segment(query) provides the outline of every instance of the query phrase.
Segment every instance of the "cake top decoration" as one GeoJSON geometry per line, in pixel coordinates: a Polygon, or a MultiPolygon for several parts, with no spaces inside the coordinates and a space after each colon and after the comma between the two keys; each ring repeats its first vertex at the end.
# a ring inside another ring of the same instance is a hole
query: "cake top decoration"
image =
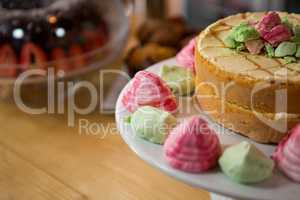
{"type": "Polygon", "coordinates": [[[278,13],[273,11],[274,12],[270,12],[263,16],[261,20],[257,22],[248,21],[240,23],[238,26],[233,27],[230,33],[226,38],[224,42],[227,47],[237,50],[238,52],[243,51],[247,51],[253,54],[258,54],[265,53],[269,57],[283,58],[289,63],[296,62],[300,55],[300,47],[298,46],[300,43],[300,26],[294,24],[290,22],[287,16],[281,18],[278,13]]]}

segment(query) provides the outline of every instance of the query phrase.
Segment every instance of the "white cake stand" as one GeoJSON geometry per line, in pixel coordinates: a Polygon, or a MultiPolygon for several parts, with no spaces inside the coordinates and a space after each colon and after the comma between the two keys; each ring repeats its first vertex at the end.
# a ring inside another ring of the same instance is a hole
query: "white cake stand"
{"type": "MultiPolygon", "coordinates": [[[[122,137],[131,149],[142,159],[151,165],[162,171],[168,175],[193,186],[205,189],[211,192],[211,196],[213,200],[245,199],[258,200],[300,200],[300,185],[293,182],[288,179],[276,169],[273,176],[273,177],[259,184],[251,185],[242,185],[231,181],[231,180],[221,173],[220,169],[201,174],[190,174],[171,168],[164,160],[163,155],[162,146],[148,142],[135,136],[129,125],[124,122],[124,117],[130,115],[123,106],[121,102],[121,98],[124,92],[124,88],[119,97],[116,107],[116,120],[118,128],[122,137]]],[[[180,102],[180,114],[176,116],[181,120],[182,119],[196,114],[201,115],[207,119],[212,127],[222,130],[224,134],[219,135],[222,145],[225,146],[247,140],[247,141],[252,142],[246,138],[232,132],[214,123],[203,113],[195,108],[198,106],[193,103],[192,98],[186,98],[185,100],[180,102]]],[[[164,65],[176,65],[175,59],[168,59],[149,68],[149,71],[159,74],[160,72],[160,68],[164,65]]],[[[268,155],[271,155],[275,148],[273,145],[264,145],[253,142],[260,149],[268,155]]]]}

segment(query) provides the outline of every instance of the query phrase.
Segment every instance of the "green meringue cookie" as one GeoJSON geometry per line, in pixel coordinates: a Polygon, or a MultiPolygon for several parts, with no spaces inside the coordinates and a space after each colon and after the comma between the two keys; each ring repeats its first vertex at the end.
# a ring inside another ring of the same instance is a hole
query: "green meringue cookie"
{"type": "Polygon", "coordinates": [[[184,96],[189,95],[194,92],[195,88],[195,77],[192,71],[188,69],[182,67],[176,66],[168,67],[170,66],[164,66],[162,69],[162,73],[161,77],[167,84],[171,89],[174,94],[179,94],[177,95],[184,96]]]}
{"type": "Polygon", "coordinates": [[[300,25],[296,25],[295,27],[294,25],[293,31],[294,35],[291,40],[291,41],[297,43],[295,44],[300,45],[300,25]]]}
{"type": "Polygon", "coordinates": [[[145,107],[140,107],[137,111],[133,113],[127,121],[131,124],[131,127],[137,136],[138,136],[144,139],[153,143],[159,144],[163,144],[165,141],[170,130],[175,126],[177,121],[176,118],[169,113],[165,111],[149,106],[143,106],[145,107]]]}
{"type": "Polygon", "coordinates": [[[283,21],[281,22],[291,30],[293,31],[294,25],[293,27],[293,23],[291,23],[288,17],[289,16],[284,16],[281,20],[283,21]]]}
{"type": "Polygon", "coordinates": [[[270,57],[271,58],[275,56],[275,51],[273,47],[268,43],[265,43],[265,46],[266,52],[269,58],[270,57]]]}
{"type": "Polygon", "coordinates": [[[219,160],[220,166],[223,172],[233,180],[239,183],[248,184],[257,183],[262,181],[272,176],[272,172],[274,167],[274,162],[269,158],[265,155],[253,145],[247,142],[243,142],[241,143],[227,148],[219,160]]]}
{"type": "Polygon", "coordinates": [[[290,42],[282,42],[282,44],[281,42],[277,48],[276,47],[275,53],[275,57],[279,57],[292,56],[296,53],[297,49],[297,47],[296,43],[290,42]]]}
{"type": "Polygon", "coordinates": [[[300,46],[298,46],[297,49],[295,56],[298,58],[300,58],[300,46]]]}
{"type": "Polygon", "coordinates": [[[296,25],[295,27],[294,25],[293,32],[295,36],[300,36],[300,25],[296,25]]]}
{"type": "Polygon", "coordinates": [[[297,62],[297,59],[295,57],[291,56],[288,56],[284,57],[284,59],[287,65],[288,64],[297,62]]]}
{"type": "Polygon", "coordinates": [[[238,42],[236,48],[237,52],[238,52],[242,51],[246,49],[246,47],[244,43],[239,42],[239,44],[238,42]]]}
{"type": "Polygon", "coordinates": [[[226,46],[227,47],[233,49],[235,49],[237,47],[238,43],[237,43],[232,35],[229,35],[229,36],[225,38],[224,42],[226,46]]]}
{"type": "Polygon", "coordinates": [[[259,39],[260,37],[260,35],[255,28],[251,27],[249,24],[245,23],[241,23],[241,24],[234,28],[233,29],[231,34],[234,36],[235,41],[240,42],[245,42],[251,40],[259,39]]]}

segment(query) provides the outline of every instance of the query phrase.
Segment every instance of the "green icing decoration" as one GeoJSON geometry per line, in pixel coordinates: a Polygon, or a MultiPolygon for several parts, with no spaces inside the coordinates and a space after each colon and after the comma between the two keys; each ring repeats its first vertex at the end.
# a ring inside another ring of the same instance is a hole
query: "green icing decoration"
{"type": "MultiPolygon", "coordinates": [[[[300,58],[300,25],[295,25],[289,20],[288,16],[284,16],[281,20],[283,25],[287,26],[293,33],[293,36],[290,41],[281,42],[276,49],[271,45],[269,43],[265,43],[265,51],[268,57],[272,58],[274,57],[283,58],[288,63],[298,62],[296,58],[300,58]]],[[[224,41],[225,45],[229,48],[234,49],[238,52],[246,50],[245,42],[252,40],[260,39],[260,35],[257,30],[246,22],[243,22],[231,30],[230,34],[226,37],[224,41]]]]}
{"type": "Polygon", "coordinates": [[[247,142],[243,142],[241,143],[227,148],[219,160],[220,167],[225,174],[233,180],[239,183],[248,184],[257,183],[271,177],[274,166],[274,162],[253,145],[247,142]]]}
{"type": "Polygon", "coordinates": [[[237,46],[237,42],[235,41],[233,36],[231,35],[229,35],[229,36],[225,38],[224,42],[227,47],[230,48],[235,49],[237,46]]]}
{"type": "Polygon", "coordinates": [[[286,26],[291,30],[293,30],[293,24],[289,21],[288,16],[284,16],[282,19],[282,23],[286,26]]]}
{"type": "Polygon", "coordinates": [[[246,47],[244,43],[237,43],[237,45],[236,49],[238,52],[242,51],[246,49],[246,47]]]}
{"type": "Polygon", "coordinates": [[[260,35],[255,28],[251,27],[249,24],[245,23],[241,23],[240,25],[234,28],[233,29],[231,34],[234,36],[235,41],[240,42],[245,42],[251,40],[259,39],[260,37],[260,35]]]}
{"type": "Polygon", "coordinates": [[[167,84],[171,89],[174,94],[179,94],[177,95],[184,96],[189,95],[193,93],[195,89],[195,78],[193,72],[190,70],[182,67],[176,66],[171,66],[173,67],[168,66],[164,66],[162,70],[162,74],[161,76],[162,78],[167,84]]]}
{"type": "Polygon", "coordinates": [[[143,106],[145,107],[140,107],[137,111],[132,114],[130,122],[131,126],[136,135],[144,139],[153,143],[159,144],[163,144],[165,141],[169,132],[176,124],[176,118],[169,113],[165,111],[149,106],[143,106]]]}
{"type": "Polygon", "coordinates": [[[285,62],[286,60],[286,64],[293,63],[297,62],[297,59],[295,57],[291,56],[287,56],[285,57],[284,58],[285,62]]]}
{"type": "Polygon", "coordinates": [[[295,56],[298,58],[300,58],[300,46],[298,46],[297,49],[295,56]]]}
{"type": "Polygon", "coordinates": [[[296,35],[292,37],[291,40],[293,42],[299,45],[300,45],[300,36],[296,36],[296,35]]]}
{"type": "Polygon", "coordinates": [[[297,47],[296,43],[290,42],[282,42],[282,44],[281,42],[277,48],[276,47],[275,53],[275,57],[279,57],[292,56],[296,53],[297,49],[297,47]]]}
{"type": "Polygon", "coordinates": [[[265,43],[265,47],[267,55],[272,58],[273,57],[275,56],[275,51],[273,47],[271,47],[273,46],[268,43],[265,43]]]}
{"type": "Polygon", "coordinates": [[[293,29],[293,31],[294,35],[299,36],[300,36],[300,25],[296,25],[293,29]]]}
{"type": "Polygon", "coordinates": [[[293,29],[294,36],[292,37],[291,41],[297,43],[299,46],[300,42],[300,26],[298,25],[296,25],[293,29]]]}

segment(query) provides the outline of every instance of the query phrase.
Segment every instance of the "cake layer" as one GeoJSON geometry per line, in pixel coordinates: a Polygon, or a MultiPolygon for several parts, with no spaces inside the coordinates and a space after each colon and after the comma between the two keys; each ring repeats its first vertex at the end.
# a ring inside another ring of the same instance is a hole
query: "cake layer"
{"type": "Polygon", "coordinates": [[[227,128],[250,138],[258,142],[263,143],[278,143],[286,134],[286,132],[300,122],[300,116],[296,115],[290,115],[282,113],[266,113],[256,112],[226,101],[222,100],[214,95],[209,85],[202,84],[201,87],[197,87],[197,93],[196,97],[200,105],[202,110],[206,113],[214,120],[222,125],[227,128]]]}
{"type": "MultiPolygon", "coordinates": [[[[198,50],[195,54],[196,60],[197,84],[209,84],[215,95],[222,99],[234,104],[236,104],[247,109],[252,109],[261,112],[273,113],[284,112],[294,114],[300,114],[300,106],[299,101],[300,87],[295,84],[286,84],[278,80],[276,81],[251,81],[246,77],[242,75],[236,75],[229,72],[225,71],[209,61],[202,56],[198,50]]],[[[265,75],[259,71],[253,71],[253,73],[257,73],[257,77],[265,75]]],[[[249,60],[251,56],[254,61],[256,57],[263,57],[261,56],[248,55],[249,60]]],[[[227,49],[228,52],[233,50],[227,49]]]]}

